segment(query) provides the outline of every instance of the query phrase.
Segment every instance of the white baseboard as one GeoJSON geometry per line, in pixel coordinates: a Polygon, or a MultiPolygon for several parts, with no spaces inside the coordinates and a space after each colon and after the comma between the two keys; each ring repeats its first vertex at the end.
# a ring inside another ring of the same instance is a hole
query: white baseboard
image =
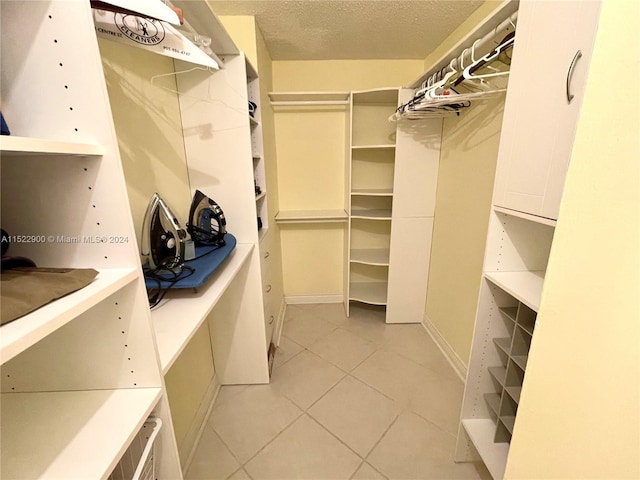
{"type": "Polygon", "coordinates": [[[179,449],[179,457],[186,459],[182,467],[183,475],[185,475],[192,461],[205,428],[212,409],[220,390],[221,385],[215,373],[204,395],[199,408],[194,418],[190,428],[182,444],[179,449]]]}
{"type": "Polygon", "coordinates": [[[426,330],[439,348],[456,373],[464,383],[466,381],[467,371],[467,367],[457,354],[434,325],[430,321],[426,315],[425,315],[422,323],[426,330]]]}
{"type": "Polygon", "coordinates": [[[286,304],[305,304],[328,303],[342,303],[344,296],[340,294],[336,294],[334,295],[285,295],[285,300],[286,304]]]}
{"type": "Polygon", "coordinates": [[[272,341],[278,348],[280,341],[284,324],[284,319],[286,312],[286,304],[285,297],[283,296],[277,318],[277,322],[275,328],[275,334],[273,338],[272,337],[272,341]]]}

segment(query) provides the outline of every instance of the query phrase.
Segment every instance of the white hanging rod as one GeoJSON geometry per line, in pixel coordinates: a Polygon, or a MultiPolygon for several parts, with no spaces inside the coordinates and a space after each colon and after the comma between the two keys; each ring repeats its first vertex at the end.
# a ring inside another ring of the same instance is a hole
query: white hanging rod
{"type": "Polygon", "coordinates": [[[467,35],[442,57],[428,70],[423,73],[419,78],[410,85],[410,88],[418,88],[430,77],[449,65],[452,59],[458,58],[465,49],[470,49],[475,43],[475,54],[477,58],[493,50],[508,33],[514,30],[514,26],[517,21],[517,12],[518,2],[510,1],[504,3],[501,8],[492,13],[492,15],[485,19],[474,31],[467,35]]]}

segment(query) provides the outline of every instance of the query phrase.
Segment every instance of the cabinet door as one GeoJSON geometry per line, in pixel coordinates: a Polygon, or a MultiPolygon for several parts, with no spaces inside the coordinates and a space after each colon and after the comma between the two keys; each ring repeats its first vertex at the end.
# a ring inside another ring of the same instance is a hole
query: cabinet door
{"type": "Polygon", "coordinates": [[[572,1],[551,1],[521,0],[516,37],[511,68],[499,154],[494,203],[500,206],[548,218],[556,219],[570,157],[599,14],[600,2],[596,0],[572,1]],[[568,89],[574,98],[568,102],[568,89]]]}
{"type": "Polygon", "coordinates": [[[389,268],[386,323],[419,323],[423,321],[425,308],[432,236],[433,226],[433,217],[403,218],[394,219],[392,223],[389,268]]]}

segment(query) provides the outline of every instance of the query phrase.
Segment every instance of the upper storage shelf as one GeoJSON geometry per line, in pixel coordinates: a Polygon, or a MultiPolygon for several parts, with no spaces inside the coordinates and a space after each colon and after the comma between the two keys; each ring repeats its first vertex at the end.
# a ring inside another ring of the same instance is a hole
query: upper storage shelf
{"type": "Polygon", "coordinates": [[[351,145],[352,149],[391,149],[395,147],[396,141],[396,126],[388,121],[389,116],[394,113],[398,105],[399,89],[383,89],[372,91],[356,92],[352,93],[352,140],[351,145]]]}
{"type": "Polygon", "coordinates": [[[348,105],[350,92],[270,92],[268,95],[273,106],[302,106],[325,105],[348,105]]]}

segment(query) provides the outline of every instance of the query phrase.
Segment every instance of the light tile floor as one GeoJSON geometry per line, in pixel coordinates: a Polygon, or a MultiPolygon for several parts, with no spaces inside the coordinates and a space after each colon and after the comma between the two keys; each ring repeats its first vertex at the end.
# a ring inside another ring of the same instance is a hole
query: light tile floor
{"type": "Polygon", "coordinates": [[[388,325],[384,323],[384,312],[381,308],[352,304],[350,317],[346,318],[342,304],[288,305],[282,335],[269,385],[222,387],[185,480],[268,480],[364,480],[491,479],[489,474],[482,464],[455,464],[452,459],[464,385],[421,325],[388,325]]]}

